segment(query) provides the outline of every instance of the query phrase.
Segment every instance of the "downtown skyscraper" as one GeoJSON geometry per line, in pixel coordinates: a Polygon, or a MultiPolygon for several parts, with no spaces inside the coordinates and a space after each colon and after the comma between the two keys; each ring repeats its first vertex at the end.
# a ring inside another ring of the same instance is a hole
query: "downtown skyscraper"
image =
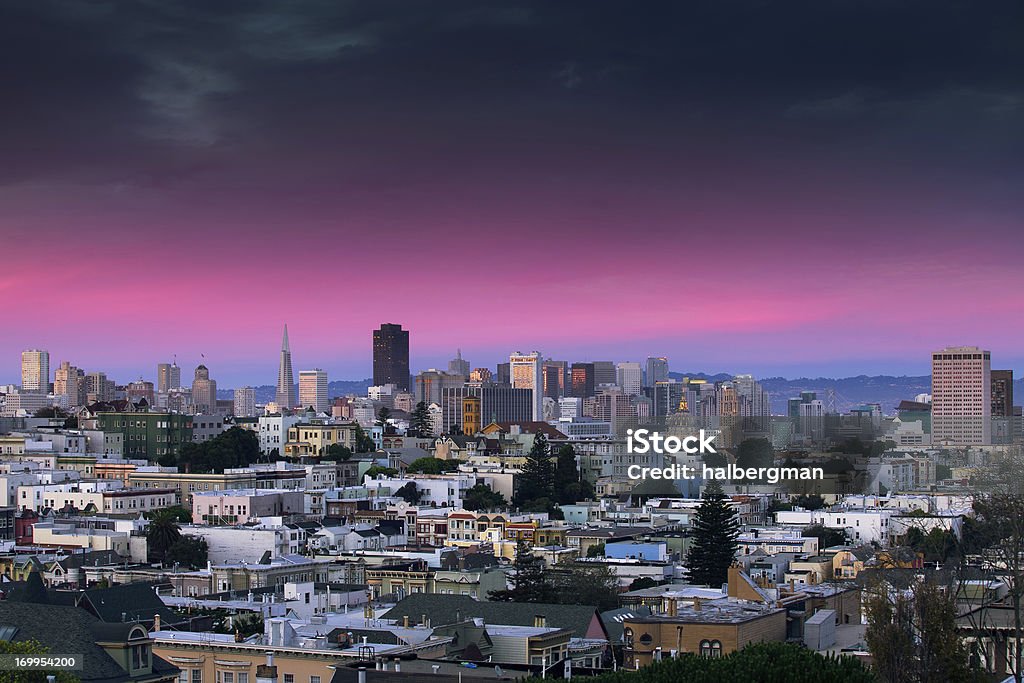
{"type": "Polygon", "coordinates": [[[279,369],[275,400],[279,409],[291,409],[295,407],[296,403],[295,387],[287,326],[285,323],[283,334],[279,365],[279,369]]]}
{"type": "Polygon", "coordinates": [[[409,331],[403,330],[401,324],[383,323],[379,329],[373,331],[373,384],[378,387],[387,384],[393,384],[401,390],[408,391],[410,387],[409,354],[409,331]]]}
{"type": "Polygon", "coordinates": [[[21,373],[22,379],[21,390],[26,393],[38,393],[47,394],[49,390],[49,354],[47,350],[29,349],[22,352],[21,357],[21,373]]]}
{"type": "Polygon", "coordinates": [[[932,353],[932,443],[939,445],[991,445],[991,365],[990,352],[977,347],[949,347],[932,353]]]}

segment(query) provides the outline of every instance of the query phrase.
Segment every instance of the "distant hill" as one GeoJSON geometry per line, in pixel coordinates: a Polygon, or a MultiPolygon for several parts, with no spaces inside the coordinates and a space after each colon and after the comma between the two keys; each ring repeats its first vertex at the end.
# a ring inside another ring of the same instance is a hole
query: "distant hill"
{"type": "MultiPolygon", "coordinates": [[[[361,380],[342,380],[330,381],[328,385],[328,393],[331,398],[352,394],[365,396],[368,388],[372,383],[372,377],[361,380]]],[[[276,395],[276,385],[262,385],[254,387],[256,403],[266,403],[274,400],[276,395]]],[[[217,399],[232,399],[234,395],[234,389],[218,389],[217,394],[217,399]]]]}
{"type": "MultiPolygon", "coordinates": [[[[856,377],[838,378],[805,378],[789,379],[781,377],[759,378],[760,383],[771,396],[771,409],[773,414],[785,414],[787,399],[797,396],[804,391],[815,391],[820,399],[827,402],[829,389],[835,391],[835,408],[842,412],[862,403],[879,403],[885,413],[892,414],[901,400],[914,398],[917,394],[931,392],[931,376],[893,376],[883,375],[873,376],[861,375],[856,377]]],[[[681,373],[671,372],[670,376],[677,379],[685,377],[705,379],[709,381],[723,381],[733,378],[728,374],[707,375],[703,373],[681,373]]]]}

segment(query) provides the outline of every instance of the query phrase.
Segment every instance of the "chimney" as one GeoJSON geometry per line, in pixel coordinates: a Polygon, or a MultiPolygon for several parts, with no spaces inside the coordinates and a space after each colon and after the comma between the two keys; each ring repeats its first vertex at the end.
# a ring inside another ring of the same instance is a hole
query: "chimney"
{"type": "Polygon", "coordinates": [[[535,615],[534,620],[534,628],[546,628],[547,624],[546,623],[546,617],[543,615],[535,615]]]}
{"type": "Polygon", "coordinates": [[[399,674],[401,670],[400,665],[400,660],[399,658],[395,658],[395,662],[394,671],[399,674]]]}
{"type": "Polygon", "coordinates": [[[410,616],[407,615],[403,616],[403,627],[405,628],[409,628],[409,617],[410,616]]]}
{"type": "Polygon", "coordinates": [[[266,656],[266,663],[256,666],[256,683],[275,683],[278,679],[277,667],[274,664],[273,653],[267,651],[266,656]]]}
{"type": "Polygon", "coordinates": [[[702,608],[701,599],[700,597],[693,597],[693,610],[696,612],[700,612],[702,608]]]}
{"type": "Polygon", "coordinates": [[[161,619],[159,614],[155,614],[154,617],[153,632],[157,632],[161,630],[161,619]]]}
{"type": "Polygon", "coordinates": [[[678,608],[677,599],[673,597],[667,598],[667,615],[671,617],[676,617],[678,614],[678,608]]]}
{"type": "Polygon", "coordinates": [[[358,683],[366,683],[367,679],[366,674],[366,669],[362,667],[358,669],[358,683]]]}

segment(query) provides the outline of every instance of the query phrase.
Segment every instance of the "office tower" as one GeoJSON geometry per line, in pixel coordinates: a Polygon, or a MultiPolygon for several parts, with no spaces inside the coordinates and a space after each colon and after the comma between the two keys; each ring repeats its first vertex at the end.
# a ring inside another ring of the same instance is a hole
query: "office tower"
{"type": "Polygon", "coordinates": [[[642,394],[643,376],[643,369],[640,363],[636,362],[623,362],[618,364],[616,369],[617,377],[616,383],[623,391],[628,396],[634,396],[642,394]]]}
{"type": "Polygon", "coordinates": [[[961,347],[949,347],[932,353],[932,442],[937,445],[986,445],[991,443],[991,373],[990,352],[976,347],[965,346],[961,347]]]}
{"type": "Polygon", "coordinates": [[[473,425],[480,424],[481,428],[493,422],[522,422],[533,421],[534,407],[534,393],[532,389],[514,388],[506,384],[484,383],[442,388],[441,402],[443,430],[449,431],[456,427],[463,429],[464,433],[467,422],[465,398],[476,398],[480,400],[479,406],[471,403],[469,420],[473,425]],[[478,415],[473,415],[474,410],[478,415]]]}
{"type": "Polygon", "coordinates": [[[379,329],[373,331],[373,385],[395,384],[399,389],[406,391],[410,390],[409,349],[409,332],[402,329],[401,325],[388,323],[383,323],[379,329]]]}
{"type": "Polygon", "coordinates": [[[1013,418],[1013,370],[992,370],[990,374],[991,378],[991,414],[993,418],[1013,418]]]}
{"type": "Polygon", "coordinates": [[[208,368],[201,363],[196,369],[194,373],[194,378],[192,386],[192,402],[194,410],[197,414],[202,414],[211,415],[216,413],[216,381],[210,378],[208,368]]]}
{"type": "Polygon", "coordinates": [[[255,405],[255,392],[252,386],[246,386],[235,389],[233,399],[233,414],[237,417],[254,417],[256,412],[255,405]]]}
{"type": "Polygon", "coordinates": [[[667,357],[648,357],[646,363],[645,386],[651,387],[655,386],[658,382],[669,380],[669,369],[667,357]]]}
{"type": "Polygon", "coordinates": [[[284,410],[294,408],[296,404],[296,398],[291,355],[287,327],[285,323],[283,333],[279,364],[279,369],[275,399],[278,409],[284,410]]]}
{"type": "Polygon", "coordinates": [[[157,367],[157,384],[156,389],[158,393],[165,394],[174,389],[180,388],[181,384],[180,368],[174,361],[172,364],[163,363],[159,363],[157,367]]]}
{"type": "Polygon", "coordinates": [[[557,400],[567,394],[567,390],[568,384],[567,380],[569,366],[567,361],[559,361],[548,359],[542,364],[542,368],[544,389],[544,396],[557,400]]]}
{"type": "Polygon", "coordinates": [[[445,388],[460,387],[466,383],[467,377],[463,375],[452,375],[436,369],[428,369],[416,375],[415,380],[414,394],[416,403],[423,402],[427,404],[441,402],[442,393],[445,388]]]}
{"type": "Polygon", "coordinates": [[[542,360],[540,353],[535,351],[527,354],[516,352],[510,355],[509,368],[511,383],[514,388],[530,389],[533,393],[533,421],[543,421],[543,393],[542,360]]]}
{"type": "Polygon", "coordinates": [[[318,413],[327,411],[329,399],[328,394],[328,379],[326,371],[318,368],[311,370],[299,371],[299,407],[304,408],[312,407],[318,413]]]}
{"type": "Polygon", "coordinates": [[[498,363],[496,368],[495,381],[496,383],[511,384],[510,363],[498,363]]]}
{"type": "Polygon", "coordinates": [[[594,407],[592,413],[595,420],[609,423],[613,434],[623,437],[626,429],[637,427],[636,411],[629,397],[619,388],[615,386],[607,386],[598,391],[594,399],[594,407]]]}
{"type": "Polygon", "coordinates": [[[571,367],[571,396],[581,398],[587,398],[593,396],[595,391],[595,372],[593,363],[573,363],[571,367]]]}
{"type": "Polygon", "coordinates": [[[150,407],[154,406],[155,402],[155,397],[154,386],[151,381],[139,380],[129,383],[126,389],[127,398],[134,403],[138,403],[144,399],[150,407]]]}
{"type": "Polygon", "coordinates": [[[492,381],[493,375],[491,371],[487,368],[476,368],[471,371],[469,375],[469,382],[478,383],[488,382],[492,381]]]}
{"type": "Polygon", "coordinates": [[[26,393],[39,393],[46,394],[50,392],[49,379],[49,354],[46,350],[34,349],[29,349],[22,352],[21,357],[21,369],[22,377],[21,392],[26,393]]]}
{"type": "Polygon", "coordinates": [[[652,402],[653,416],[666,416],[675,414],[682,411],[687,404],[686,397],[686,384],[675,380],[670,379],[657,382],[653,387],[646,387],[645,391],[652,402]]]}
{"type": "Polygon", "coordinates": [[[770,395],[752,375],[736,375],[731,383],[737,393],[738,403],[738,414],[743,417],[766,418],[770,416],[770,395]]]}
{"type": "Polygon", "coordinates": [[[82,405],[85,401],[86,390],[84,372],[64,360],[55,371],[54,390],[54,395],[66,397],[67,407],[76,407],[82,405]]]}
{"type": "Polygon", "coordinates": [[[595,388],[604,385],[615,385],[617,381],[617,373],[615,363],[610,361],[593,361],[595,388]]]}
{"type": "Polygon", "coordinates": [[[457,349],[457,354],[455,359],[449,361],[448,368],[448,375],[460,375],[467,378],[470,374],[470,366],[469,362],[463,359],[461,355],[461,349],[457,349]]]}

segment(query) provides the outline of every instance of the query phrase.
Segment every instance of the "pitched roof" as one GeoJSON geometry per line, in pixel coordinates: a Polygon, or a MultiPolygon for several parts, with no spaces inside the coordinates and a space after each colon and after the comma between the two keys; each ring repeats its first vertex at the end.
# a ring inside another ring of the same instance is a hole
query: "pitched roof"
{"type": "Polygon", "coordinates": [[[428,594],[413,594],[400,601],[381,618],[400,620],[407,616],[414,622],[418,622],[424,614],[437,626],[457,623],[470,618],[482,618],[486,624],[524,626],[533,626],[536,616],[544,616],[548,627],[570,629],[574,637],[585,638],[597,611],[595,606],[552,604],[478,601],[469,596],[428,594]]]}
{"type": "MultiPolygon", "coordinates": [[[[98,643],[97,639],[118,638],[123,632],[110,633],[109,627],[84,610],[74,607],[0,601],[0,626],[11,626],[17,628],[7,640],[15,642],[35,640],[55,654],[71,653],[83,655],[83,670],[74,673],[84,683],[119,683],[134,680],[98,643]]],[[[170,673],[177,672],[177,668],[153,654],[154,670],[170,673]]],[[[127,626],[122,634],[127,636],[127,626]]]]}
{"type": "Polygon", "coordinates": [[[156,594],[152,583],[145,582],[138,582],[117,585],[110,587],[85,590],[79,599],[78,604],[91,612],[104,622],[113,623],[128,621],[136,621],[151,622],[155,615],[159,614],[163,622],[169,624],[179,622],[180,618],[167,608],[156,594]]]}

